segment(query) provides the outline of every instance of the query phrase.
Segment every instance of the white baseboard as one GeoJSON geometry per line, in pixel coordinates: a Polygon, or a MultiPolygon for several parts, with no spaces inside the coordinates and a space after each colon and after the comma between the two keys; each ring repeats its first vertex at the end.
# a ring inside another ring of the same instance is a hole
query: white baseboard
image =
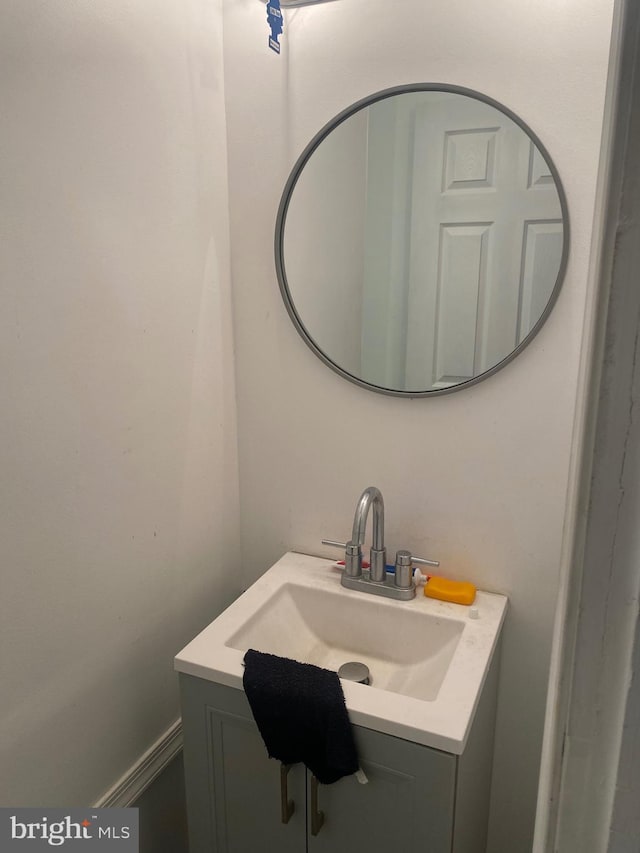
{"type": "Polygon", "coordinates": [[[181,719],[179,718],[167,730],[129,769],[114,786],[110,789],[94,804],[95,808],[107,807],[114,808],[123,808],[130,807],[179,752],[182,748],[183,740],[181,719]]]}

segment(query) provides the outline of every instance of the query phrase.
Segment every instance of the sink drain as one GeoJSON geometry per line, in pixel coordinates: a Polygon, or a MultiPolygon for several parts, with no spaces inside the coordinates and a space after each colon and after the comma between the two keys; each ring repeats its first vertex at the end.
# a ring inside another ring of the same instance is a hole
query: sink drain
{"type": "Polygon", "coordinates": [[[355,661],[349,661],[340,666],[338,673],[339,678],[356,682],[368,685],[371,683],[369,669],[365,664],[355,661]]]}

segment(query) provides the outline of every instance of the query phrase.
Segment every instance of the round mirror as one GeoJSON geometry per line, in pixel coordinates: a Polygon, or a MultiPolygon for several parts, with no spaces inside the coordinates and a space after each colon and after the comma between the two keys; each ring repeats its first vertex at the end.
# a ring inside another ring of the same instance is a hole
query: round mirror
{"type": "Polygon", "coordinates": [[[566,201],[555,166],[536,135],[508,109],[475,92],[452,86],[422,84],[386,90],[361,101],[337,116],[311,141],[296,164],[284,190],[277,219],[275,244],[278,279],[287,310],[304,340],[324,362],[347,379],[383,394],[421,396],[448,392],[473,384],[505,365],[534,337],[549,313],[560,288],[568,253],[568,221],[566,201]]]}

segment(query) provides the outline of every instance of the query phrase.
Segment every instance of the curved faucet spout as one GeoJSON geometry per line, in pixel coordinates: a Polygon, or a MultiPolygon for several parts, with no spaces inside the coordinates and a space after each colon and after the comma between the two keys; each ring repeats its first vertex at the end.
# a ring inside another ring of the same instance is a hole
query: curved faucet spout
{"type": "Polygon", "coordinates": [[[378,488],[371,486],[364,490],[357,504],[354,518],[352,534],[352,543],[364,544],[367,519],[370,507],[373,503],[373,524],[372,547],[377,550],[384,549],[384,503],[382,494],[378,488]]]}
{"type": "Polygon", "coordinates": [[[357,504],[353,524],[351,546],[358,546],[356,573],[360,574],[360,567],[361,555],[360,546],[364,543],[366,528],[366,524],[370,507],[373,506],[373,520],[372,543],[370,555],[370,579],[375,582],[385,583],[386,577],[386,551],[384,545],[384,503],[381,491],[375,487],[371,486],[364,490],[357,504]]]}

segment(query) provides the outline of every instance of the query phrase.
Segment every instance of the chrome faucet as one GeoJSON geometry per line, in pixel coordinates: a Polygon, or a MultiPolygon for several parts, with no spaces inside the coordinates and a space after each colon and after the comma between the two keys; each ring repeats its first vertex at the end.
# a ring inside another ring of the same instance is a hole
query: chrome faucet
{"type": "Polygon", "coordinates": [[[351,541],[345,547],[358,546],[355,553],[357,560],[357,568],[352,558],[345,570],[351,576],[360,577],[362,573],[362,553],[361,548],[365,540],[366,525],[370,507],[373,506],[373,520],[372,543],[370,554],[370,581],[383,584],[386,580],[386,549],[384,545],[384,503],[382,494],[378,488],[371,486],[364,490],[355,509],[351,541]]]}
{"type": "Polygon", "coordinates": [[[346,543],[333,540],[322,540],[323,544],[331,545],[345,549],[345,570],[341,579],[342,585],[348,588],[382,595],[402,600],[408,600],[415,596],[416,590],[412,575],[411,563],[419,563],[424,565],[437,566],[438,562],[415,557],[405,550],[400,550],[396,553],[395,572],[387,573],[386,558],[386,549],[384,543],[384,503],[382,494],[378,488],[371,486],[364,490],[357,503],[354,517],[351,540],[346,543]],[[372,546],[370,552],[370,568],[363,571],[362,560],[362,547],[364,543],[369,510],[373,506],[373,515],[372,546]]]}

